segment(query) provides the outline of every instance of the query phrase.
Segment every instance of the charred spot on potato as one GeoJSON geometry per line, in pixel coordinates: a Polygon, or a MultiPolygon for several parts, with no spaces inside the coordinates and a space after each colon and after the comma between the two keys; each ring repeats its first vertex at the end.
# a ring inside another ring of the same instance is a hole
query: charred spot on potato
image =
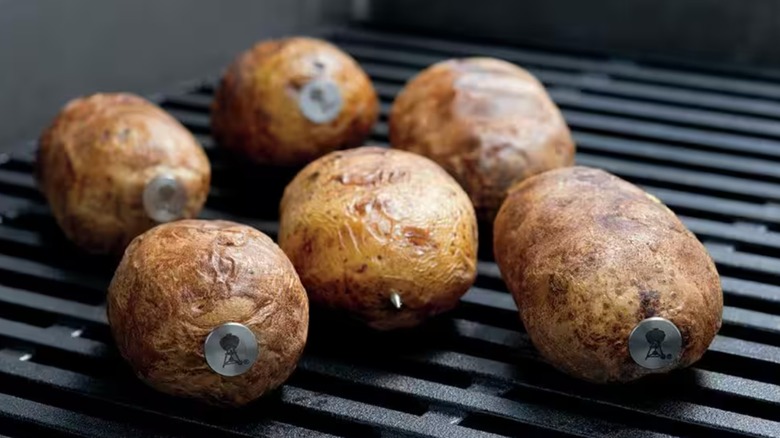
{"type": "Polygon", "coordinates": [[[684,352],[687,347],[688,348],[691,337],[690,332],[687,325],[675,324],[680,332],[681,336],[681,347],[684,352]]]}
{"type": "Polygon", "coordinates": [[[403,234],[406,239],[416,246],[427,246],[431,245],[430,232],[418,227],[408,226],[403,228],[403,234]]]}
{"type": "Polygon", "coordinates": [[[548,284],[550,292],[554,295],[560,296],[565,294],[567,290],[565,284],[557,275],[553,274],[548,277],[548,284]]]}
{"type": "Polygon", "coordinates": [[[642,320],[656,315],[660,305],[660,296],[659,292],[652,290],[647,291],[643,290],[640,290],[639,293],[640,302],[639,307],[639,311],[642,316],[642,320]]]}

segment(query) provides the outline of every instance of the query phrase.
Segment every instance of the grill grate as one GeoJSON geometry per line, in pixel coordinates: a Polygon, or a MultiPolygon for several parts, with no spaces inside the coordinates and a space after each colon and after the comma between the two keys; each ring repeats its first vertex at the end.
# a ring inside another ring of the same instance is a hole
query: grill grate
{"type": "MultiPolygon", "coordinates": [[[[314,312],[308,348],[293,378],[280,391],[247,409],[223,412],[152,392],[132,377],[112,346],[104,312],[104,294],[113,266],[106,260],[81,254],[64,241],[34,185],[32,147],[0,162],[0,436],[110,436],[415,436],[450,437],[542,434],[562,436],[780,436],[780,165],[780,83],[595,57],[440,40],[432,38],[348,28],[333,31],[330,38],[356,57],[371,75],[382,98],[382,115],[372,142],[387,143],[386,119],[391,99],[410,76],[435,61],[454,56],[482,55],[500,57],[527,67],[546,84],[576,134],[579,163],[604,168],[649,190],[669,205],[706,244],[721,271],[726,304],[723,329],[696,368],[636,384],[608,387],[590,385],[561,375],[543,363],[529,343],[485,243],[477,283],[458,309],[411,334],[376,334],[314,312]]],[[[255,170],[251,177],[235,170],[208,135],[208,108],[215,84],[211,80],[178,93],[158,96],[159,102],[198,136],[212,160],[214,187],[203,217],[236,219],[275,235],[278,197],[289,175],[274,169],[255,170]],[[263,193],[248,193],[238,188],[242,177],[264,187],[263,193]]]]}

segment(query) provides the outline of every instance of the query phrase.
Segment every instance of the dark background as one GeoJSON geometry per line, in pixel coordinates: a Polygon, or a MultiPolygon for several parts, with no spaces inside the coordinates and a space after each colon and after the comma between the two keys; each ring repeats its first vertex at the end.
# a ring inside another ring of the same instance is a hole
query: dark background
{"type": "Polygon", "coordinates": [[[161,91],[184,81],[219,73],[238,53],[262,38],[313,29],[318,26],[345,19],[349,3],[345,0],[235,0],[225,1],[203,0],[145,0],[125,1],[71,0],[0,0],[0,150],[6,150],[20,141],[34,138],[67,100],[79,95],[101,91],[129,91],[145,94],[161,91]]]}

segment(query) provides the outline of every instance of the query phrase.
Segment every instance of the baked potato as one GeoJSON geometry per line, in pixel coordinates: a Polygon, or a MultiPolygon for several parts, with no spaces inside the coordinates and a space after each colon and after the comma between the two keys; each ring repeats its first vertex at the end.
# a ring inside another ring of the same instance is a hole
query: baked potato
{"type": "Polygon", "coordinates": [[[271,239],[259,231],[247,226],[225,221],[183,220],[157,226],[133,240],[117,269],[108,291],[108,318],[117,347],[141,380],[158,390],[172,395],[197,399],[216,405],[237,406],[250,402],[282,384],[293,371],[305,346],[308,328],[308,300],[304,289],[290,261],[271,239]]]}
{"type": "Polygon", "coordinates": [[[57,222],[69,239],[88,252],[120,255],[132,239],[160,222],[193,217],[199,213],[208,195],[211,174],[209,161],[192,134],[166,112],[143,98],[127,93],[93,94],[70,101],[41,136],[36,163],[36,177],[41,191],[46,199],[57,222]]]}
{"type": "Polygon", "coordinates": [[[378,99],[369,78],[352,58],[330,43],[317,39],[297,37],[260,42],[238,57],[225,73],[216,92],[211,115],[213,133],[218,143],[241,157],[246,157],[256,163],[292,167],[301,166],[333,150],[359,146],[370,133],[378,115],[378,99]]]}
{"type": "Polygon", "coordinates": [[[281,202],[279,244],[291,259],[313,303],[343,311],[377,329],[384,330],[415,326],[432,316],[453,308],[473,283],[476,273],[477,233],[475,214],[467,195],[445,171],[427,158],[406,152],[375,147],[364,147],[329,154],[306,166],[286,188],[281,202]]]}
{"type": "Polygon", "coordinates": [[[671,211],[656,198],[631,184],[603,171],[584,167],[571,167],[547,172],[531,178],[512,188],[495,221],[494,252],[500,271],[520,310],[520,316],[534,345],[549,362],[570,375],[594,382],[626,382],[651,374],[689,366],[701,358],[721,326],[723,299],[718,273],[705,248],[671,211]]]}
{"type": "Polygon", "coordinates": [[[448,60],[433,65],[412,79],[399,94],[392,106],[390,118],[390,140],[393,147],[427,156],[445,168],[463,187],[470,196],[480,219],[492,222],[510,186],[526,178],[554,168],[570,166],[574,163],[575,146],[565,121],[540,82],[525,70],[505,61],[489,58],[466,58],[448,60]]]}

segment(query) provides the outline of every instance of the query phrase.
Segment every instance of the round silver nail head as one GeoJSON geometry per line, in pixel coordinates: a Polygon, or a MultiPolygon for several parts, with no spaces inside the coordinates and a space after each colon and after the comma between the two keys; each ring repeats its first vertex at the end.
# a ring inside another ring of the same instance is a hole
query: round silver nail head
{"type": "Polygon", "coordinates": [[[629,351],[632,358],[639,366],[649,369],[659,369],[675,364],[679,358],[682,348],[682,338],[679,329],[669,320],[659,317],[651,317],[642,321],[634,328],[629,336],[629,351]]]}
{"type": "Polygon", "coordinates": [[[210,368],[218,374],[229,377],[241,375],[251,368],[258,358],[258,344],[254,333],[245,326],[238,323],[225,323],[212,330],[207,337],[204,344],[204,350],[206,361],[210,368]]]}
{"type": "Polygon", "coordinates": [[[143,206],[148,216],[153,220],[157,222],[168,222],[181,218],[186,204],[186,194],[183,186],[177,179],[170,175],[159,175],[151,180],[147,183],[143,193],[143,206]]]}
{"type": "Polygon", "coordinates": [[[303,115],[308,119],[314,123],[320,124],[329,122],[335,119],[342,109],[343,101],[338,85],[332,81],[325,79],[316,79],[307,83],[301,90],[299,96],[299,107],[303,115]]]}

